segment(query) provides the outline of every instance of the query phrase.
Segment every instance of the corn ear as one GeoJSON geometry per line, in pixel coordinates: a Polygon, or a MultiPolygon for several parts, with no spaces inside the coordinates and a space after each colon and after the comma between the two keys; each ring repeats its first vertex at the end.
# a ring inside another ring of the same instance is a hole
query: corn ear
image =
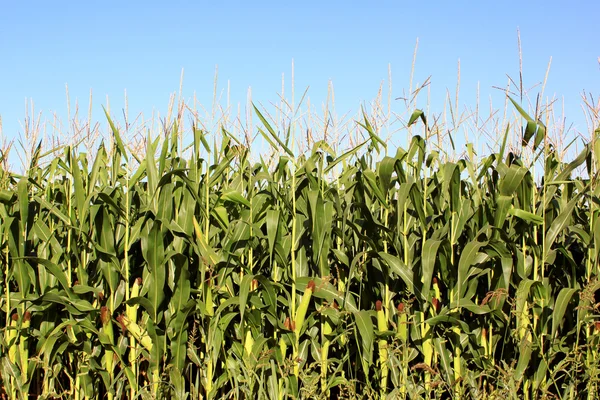
{"type": "Polygon", "coordinates": [[[73,326],[71,325],[67,325],[66,327],[66,331],[69,342],[73,344],[76,344],[78,340],[73,330],[73,326]]]}
{"type": "Polygon", "coordinates": [[[454,351],[454,375],[456,384],[458,385],[456,389],[458,398],[462,396],[461,382],[462,380],[462,352],[460,340],[461,331],[460,327],[454,326],[452,330],[456,336],[455,346],[454,351]]]}
{"type": "Polygon", "coordinates": [[[435,295],[435,299],[436,298],[440,300],[442,299],[441,296],[440,286],[438,281],[437,277],[433,277],[432,280],[435,295]]]}
{"type": "Polygon", "coordinates": [[[517,322],[519,327],[518,330],[519,334],[519,338],[522,340],[525,336],[528,331],[528,328],[530,324],[530,319],[528,306],[528,302],[526,301],[525,300],[522,310],[518,310],[519,312],[518,318],[517,322]]]}
{"type": "Polygon", "coordinates": [[[484,350],[486,357],[488,356],[488,346],[487,329],[485,328],[482,329],[481,338],[481,346],[484,350]]]}
{"type": "Polygon", "coordinates": [[[254,339],[253,337],[250,329],[247,329],[244,344],[244,349],[245,347],[246,354],[251,355],[254,343],[254,339]]]}
{"type": "Polygon", "coordinates": [[[18,314],[14,313],[11,318],[11,323],[10,325],[11,329],[7,329],[7,343],[10,347],[8,352],[9,360],[14,364],[16,362],[18,347],[16,339],[18,334],[17,329],[18,314]]]}
{"type": "MultiPolygon", "coordinates": [[[[285,360],[287,351],[288,345],[286,341],[285,341],[283,337],[280,337],[279,341],[279,345],[281,352],[282,356],[285,360]]],[[[288,331],[293,331],[292,324],[290,317],[286,317],[286,318],[283,325],[284,325],[284,329],[288,331]]]]}
{"type": "Polygon", "coordinates": [[[131,333],[136,340],[140,342],[145,349],[150,352],[153,348],[153,344],[151,339],[147,332],[143,330],[138,324],[130,320],[126,315],[122,314],[118,319],[121,324],[125,327],[127,331],[131,333]]]}
{"type": "MultiPolygon", "coordinates": [[[[139,277],[134,280],[131,290],[130,295],[131,298],[139,297],[140,289],[143,280],[139,277]]],[[[138,305],[126,305],[126,315],[130,321],[136,321],[137,317],[138,305]]]]}
{"type": "Polygon", "coordinates": [[[288,347],[283,337],[282,336],[279,340],[279,346],[283,360],[284,359],[286,358],[287,348],[288,347]]]}
{"type": "MultiPolygon", "coordinates": [[[[102,329],[108,338],[111,343],[114,344],[114,332],[112,322],[112,315],[107,306],[102,306],[100,316],[102,324],[102,329]]],[[[112,377],[112,373],[114,370],[114,352],[111,350],[106,350],[105,353],[104,358],[106,369],[112,377]]]]}
{"type": "Polygon", "coordinates": [[[313,280],[310,280],[308,284],[304,294],[296,312],[295,325],[295,334],[298,339],[302,326],[304,322],[311,298],[315,288],[315,284],[313,280]]]}

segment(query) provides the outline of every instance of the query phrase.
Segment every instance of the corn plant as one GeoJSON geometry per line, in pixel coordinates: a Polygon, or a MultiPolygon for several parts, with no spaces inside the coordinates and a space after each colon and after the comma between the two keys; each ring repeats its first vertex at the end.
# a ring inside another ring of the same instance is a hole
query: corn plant
{"type": "Polygon", "coordinates": [[[258,108],[254,109],[261,123],[257,133],[273,151],[270,160],[254,153],[251,144],[223,128],[211,133],[194,124],[186,137],[177,121],[167,124],[160,136],[146,135],[144,156],[134,153],[106,111],[112,139],[91,157],[72,145],[60,149],[62,157],[52,158],[38,146],[24,175],[0,170],[0,225],[1,291],[0,380],[6,397],[97,399],[146,398],[216,399],[359,398],[596,398],[598,393],[600,322],[597,315],[600,238],[598,173],[600,160],[600,130],[573,160],[564,163],[547,139],[546,125],[512,101],[523,122],[519,147],[508,150],[507,137],[517,127],[506,126],[500,148],[480,158],[469,143],[464,157],[452,160],[434,147],[436,134],[424,112],[416,109],[405,125],[414,133],[405,148],[390,149],[366,112],[355,124],[367,139],[340,153],[325,141],[315,141],[307,152],[298,152],[290,131],[279,132],[258,108]],[[587,176],[573,176],[585,166],[587,176]]]}

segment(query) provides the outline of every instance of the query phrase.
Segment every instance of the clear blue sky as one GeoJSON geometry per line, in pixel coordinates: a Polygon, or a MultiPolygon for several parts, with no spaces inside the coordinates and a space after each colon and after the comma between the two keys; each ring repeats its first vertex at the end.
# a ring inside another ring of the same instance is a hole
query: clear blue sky
{"type": "Polygon", "coordinates": [[[520,29],[523,53],[525,86],[531,86],[543,80],[549,58],[553,57],[550,77],[545,95],[565,96],[567,123],[573,122],[576,129],[585,130],[580,94],[584,89],[598,96],[600,91],[598,24],[600,1],[479,1],[382,2],[308,1],[301,2],[249,1],[117,1],[54,1],[4,2],[0,11],[0,112],[4,128],[3,133],[8,139],[18,137],[26,98],[34,99],[37,110],[50,119],[52,111],[66,116],[65,84],[69,85],[72,103],[77,98],[85,111],[90,88],[94,93],[94,115],[99,118],[107,94],[114,110],[122,107],[123,91],[128,90],[130,112],[166,111],[170,94],[178,90],[181,70],[185,69],[184,96],[189,100],[195,91],[202,104],[211,105],[215,65],[219,67],[219,83],[221,90],[230,82],[233,103],[244,103],[247,90],[251,85],[255,101],[277,101],[283,72],[289,79],[292,59],[295,63],[297,94],[309,86],[312,103],[320,104],[325,101],[328,80],[332,80],[336,90],[337,114],[356,113],[362,101],[372,101],[391,64],[394,86],[393,97],[400,97],[408,87],[415,40],[420,39],[414,82],[422,82],[427,76],[432,75],[432,111],[439,111],[447,88],[453,93],[456,83],[457,59],[461,61],[461,103],[474,103],[476,86],[480,82],[482,99],[499,93],[492,86],[505,86],[508,75],[518,79],[519,63],[516,31],[520,29]]]}

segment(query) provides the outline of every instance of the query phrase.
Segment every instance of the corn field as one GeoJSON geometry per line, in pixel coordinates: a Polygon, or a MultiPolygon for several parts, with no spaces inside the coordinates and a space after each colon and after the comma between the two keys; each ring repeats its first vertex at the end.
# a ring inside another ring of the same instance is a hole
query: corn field
{"type": "Polygon", "coordinates": [[[278,132],[256,107],[254,112],[262,124],[256,129],[277,156],[266,161],[224,129],[211,147],[206,131],[195,126],[189,143],[185,144],[175,123],[159,139],[148,136],[143,158],[130,151],[108,113],[112,143],[100,146],[92,157],[73,146],[64,146],[59,157],[50,157],[37,147],[23,175],[0,169],[0,327],[0,377],[2,398],[81,399],[294,399],[298,398],[449,399],[597,399],[600,379],[600,319],[598,315],[600,262],[600,129],[571,161],[564,162],[546,138],[546,126],[512,101],[523,122],[517,149],[507,147],[508,126],[497,149],[477,160],[470,144],[464,156],[452,161],[437,150],[425,113],[416,109],[406,124],[414,133],[405,147],[388,156],[386,144],[366,115],[357,124],[367,139],[339,154],[325,141],[317,141],[310,150],[299,155],[289,132],[278,132]]]}

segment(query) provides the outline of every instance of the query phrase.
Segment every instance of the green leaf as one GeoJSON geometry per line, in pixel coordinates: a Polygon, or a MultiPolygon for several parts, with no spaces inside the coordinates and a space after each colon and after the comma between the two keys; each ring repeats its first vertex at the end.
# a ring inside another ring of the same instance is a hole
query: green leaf
{"type": "Polygon", "coordinates": [[[76,158],[74,151],[70,153],[70,163],[71,173],[73,177],[74,193],[77,215],[80,221],[86,220],[87,214],[88,205],[86,202],[86,195],[84,191],[83,185],[83,181],[80,169],[76,158]]]}
{"type": "Polygon", "coordinates": [[[389,191],[391,188],[391,180],[395,167],[396,159],[391,157],[386,156],[378,165],[377,172],[378,170],[378,176],[385,196],[387,196],[389,191]]]}
{"type": "Polygon", "coordinates": [[[335,300],[341,308],[354,313],[359,311],[352,296],[345,297],[344,293],[340,293],[332,284],[318,277],[301,277],[296,279],[296,286],[297,292],[302,293],[304,292],[310,280],[314,280],[316,287],[312,297],[324,299],[331,304],[335,300]]]}
{"type": "Polygon", "coordinates": [[[441,338],[434,338],[433,340],[436,351],[440,358],[441,369],[444,374],[445,378],[447,382],[451,382],[454,380],[452,365],[452,360],[450,351],[445,347],[446,340],[441,338]]]}
{"type": "Polygon", "coordinates": [[[239,290],[239,295],[240,317],[243,322],[248,298],[250,291],[253,278],[254,280],[254,275],[250,274],[246,274],[242,279],[239,290]]]}
{"type": "Polygon", "coordinates": [[[418,118],[422,118],[421,119],[426,126],[427,124],[425,115],[423,111],[419,109],[416,109],[411,115],[407,124],[407,127],[409,127],[413,124],[415,123],[418,118]]]}
{"type": "Polygon", "coordinates": [[[522,146],[527,146],[531,138],[536,135],[533,147],[534,150],[539,146],[546,134],[546,128],[540,121],[536,121],[528,115],[526,111],[514,100],[509,96],[508,95],[509,99],[517,110],[521,115],[527,122],[522,141],[522,146]]]}
{"type": "Polygon", "coordinates": [[[557,297],[555,302],[554,307],[552,314],[552,328],[551,337],[555,338],[559,327],[562,323],[562,321],[569,303],[572,297],[578,290],[574,288],[562,288],[557,297]]]}
{"type": "Polygon", "coordinates": [[[361,352],[361,358],[363,370],[367,375],[372,364],[373,348],[373,343],[375,335],[373,323],[371,317],[372,312],[366,310],[363,310],[353,313],[360,338],[361,352]]]}
{"type": "Polygon", "coordinates": [[[533,223],[537,225],[541,225],[543,222],[543,218],[535,214],[520,209],[514,208],[512,208],[508,210],[508,214],[515,216],[527,222],[533,223]]]}
{"type": "Polygon", "coordinates": [[[377,183],[376,176],[374,172],[370,170],[363,171],[363,175],[366,179],[367,186],[371,189],[372,193],[376,196],[382,206],[389,209],[389,206],[385,196],[377,183]]]}
{"type": "Polygon", "coordinates": [[[506,196],[512,196],[519,186],[525,175],[527,174],[528,170],[527,168],[512,164],[506,173],[502,178],[499,185],[499,190],[501,195],[506,196]]]}
{"type": "Polygon", "coordinates": [[[63,289],[69,298],[71,297],[71,289],[66,275],[64,271],[56,264],[48,260],[40,258],[32,257],[26,257],[25,259],[30,261],[36,263],[43,265],[45,269],[47,269],[59,282],[63,288],[63,289]]]}
{"type": "Polygon", "coordinates": [[[383,261],[387,264],[392,272],[401,277],[405,283],[408,291],[419,296],[423,299],[423,293],[421,293],[415,287],[413,281],[412,271],[397,257],[387,253],[383,252],[379,252],[378,254],[383,261]],[[415,293],[415,291],[419,292],[419,293],[415,293]]]}
{"type": "Polygon", "coordinates": [[[271,210],[271,209],[267,211],[266,218],[267,237],[268,241],[269,249],[269,257],[272,263],[273,257],[273,252],[276,244],[277,238],[278,229],[280,220],[280,210],[271,210]]]}
{"type": "Polygon", "coordinates": [[[102,106],[110,127],[113,134],[114,139],[116,143],[117,152],[122,156],[127,156],[127,154],[120,135],[119,131],[114,124],[112,120],[105,107],[103,106],[102,106]]]}
{"type": "MultiPolygon", "coordinates": [[[[253,107],[255,112],[271,136],[279,145],[290,157],[294,157],[293,153],[278,136],[275,131],[267,121],[257,107],[253,103],[253,107]]],[[[276,148],[271,141],[265,132],[261,129],[259,129],[260,132],[267,141],[271,144],[273,148],[276,148]]]]}
{"type": "Polygon", "coordinates": [[[544,254],[544,260],[547,260],[547,255],[559,234],[564,230],[566,226],[570,219],[574,209],[577,205],[579,200],[580,195],[575,195],[573,199],[568,202],[565,208],[561,210],[558,216],[552,223],[547,231],[545,236],[544,247],[546,254],[544,254]]]}
{"type": "Polygon", "coordinates": [[[431,283],[434,272],[435,262],[438,257],[438,251],[439,247],[443,240],[427,239],[423,247],[422,254],[422,280],[423,284],[422,297],[425,302],[429,301],[429,294],[431,287],[431,283]]]}
{"type": "Polygon", "coordinates": [[[527,331],[526,335],[522,339],[519,347],[518,356],[519,354],[517,365],[514,372],[515,376],[514,375],[515,380],[520,381],[523,377],[526,370],[531,360],[532,348],[533,346],[531,338],[531,332],[527,331]]]}
{"type": "Polygon", "coordinates": [[[467,283],[468,279],[471,275],[470,267],[476,262],[476,258],[480,248],[488,243],[476,241],[471,241],[466,244],[461,254],[458,266],[458,273],[457,288],[458,298],[461,299],[464,295],[467,288],[467,283]]]}
{"type": "Polygon", "coordinates": [[[326,174],[338,164],[344,161],[350,157],[358,152],[362,146],[368,142],[364,141],[353,148],[344,153],[329,163],[327,167],[325,168],[324,173],[326,174]]]}
{"type": "Polygon", "coordinates": [[[444,165],[443,173],[444,171],[443,192],[449,192],[449,199],[450,210],[453,212],[459,212],[460,190],[460,170],[457,164],[451,163],[449,162],[444,165]]]}
{"type": "MultiPolygon", "coordinates": [[[[159,221],[154,221],[146,240],[142,239],[142,251],[150,272],[149,279],[150,277],[148,296],[155,311],[154,320],[157,321],[158,315],[158,311],[165,297],[164,289],[166,276],[166,271],[163,236],[159,221]]],[[[146,286],[147,280],[144,283],[146,286]]]]}
{"type": "Polygon", "coordinates": [[[222,200],[230,201],[237,204],[240,204],[246,207],[250,208],[250,203],[247,199],[243,197],[239,191],[233,190],[229,190],[221,195],[222,200]]]}
{"type": "Polygon", "coordinates": [[[359,122],[358,121],[358,125],[362,127],[366,130],[369,135],[371,140],[371,144],[376,151],[379,151],[378,143],[382,145],[385,148],[387,148],[387,144],[375,133],[375,130],[369,121],[369,120],[363,108],[362,112],[363,116],[363,123],[359,122]]]}
{"type": "Polygon", "coordinates": [[[148,298],[140,296],[136,296],[138,297],[133,297],[126,301],[126,304],[130,306],[139,305],[141,305],[146,312],[150,315],[156,315],[156,309],[155,309],[153,304],[148,298]]]}

